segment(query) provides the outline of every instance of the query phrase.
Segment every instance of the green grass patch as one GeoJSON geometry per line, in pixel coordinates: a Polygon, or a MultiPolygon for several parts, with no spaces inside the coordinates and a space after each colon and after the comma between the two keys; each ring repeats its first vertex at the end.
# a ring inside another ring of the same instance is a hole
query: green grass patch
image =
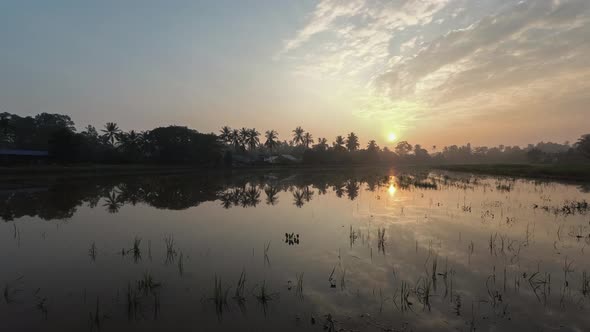
{"type": "Polygon", "coordinates": [[[544,179],[554,179],[576,181],[590,181],[590,164],[583,164],[565,165],[557,164],[553,165],[539,164],[468,164],[463,165],[442,165],[434,168],[451,171],[505,176],[544,179]]]}

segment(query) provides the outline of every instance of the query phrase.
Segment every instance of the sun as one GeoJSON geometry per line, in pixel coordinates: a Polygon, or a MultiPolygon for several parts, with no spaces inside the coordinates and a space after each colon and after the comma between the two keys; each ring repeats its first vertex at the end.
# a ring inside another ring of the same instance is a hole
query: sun
{"type": "Polygon", "coordinates": [[[392,132],[388,134],[388,140],[391,142],[395,141],[397,137],[395,134],[395,133],[392,132]]]}

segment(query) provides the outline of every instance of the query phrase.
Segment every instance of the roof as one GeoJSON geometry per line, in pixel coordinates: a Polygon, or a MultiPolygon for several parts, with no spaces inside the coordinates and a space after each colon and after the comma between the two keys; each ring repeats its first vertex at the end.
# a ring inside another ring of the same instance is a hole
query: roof
{"type": "Polygon", "coordinates": [[[0,155],[24,156],[35,156],[44,157],[49,155],[48,151],[35,150],[15,149],[0,149],[0,155]]]}

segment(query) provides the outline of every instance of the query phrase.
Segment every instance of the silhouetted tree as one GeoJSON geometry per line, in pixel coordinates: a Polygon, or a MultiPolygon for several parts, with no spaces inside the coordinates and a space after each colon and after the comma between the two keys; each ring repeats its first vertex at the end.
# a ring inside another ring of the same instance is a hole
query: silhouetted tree
{"type": "Polygon", "coordinates": [[[305,131],[302,129],[303,128],[299,126],[291,132],[293,132],[293,142],[296,144],[304,144],[304,135],[305,131]]]}
{"type": "Polygon", "coordinates": [[[319,138],[318,140],[318,144],[317,144],[313,147],[318,151],[322,151],[322,152],[327,150],[328,148],[327,139],[325,138],[319,138]]]}
{"type": "Polygon", "coordinates": [[[237,129],[233,129],[231,133],[231,143],[233,146],[235,151],[238,151],[241,146],[241,138],[240,131],[237,129]]]}
{"type": "Polygon", "coordinates": [[[310,145],[314,143],[314,141],[312,135],[308,132],[306,132],[303,137],[303,146],[304,144],[306,148],[309,148],[310,145]]]}
{"type": "Polygon", "coordinates": [[[244,152],[245,151],[248,144],[248,139],[250,134],[250,130],[244,127],[240,128],[239,137],[241,148],[244,152]]]}
{"type": "Polygon", "coordinates": [[[58,161],[63,162],[74,162],[78,160],[80,154],[81,142],[81,135],[75,133],[64,127],[54,132],[51,137],[49,143],[49,150],[53,158],[58,161]]]}
{"type": "Polygon", "coordinates": [[[143,147],[144,140],[143,139],[143,134],[136,132],[135,130],[131,130],[129,133],[121,132],[119,135],[119,147],[125,154],[127,158],[133,160],[137,160],[141,159],[143,147]]]}
{"type": "Polygon", "coordinates": [[[114,146],[119,134],[120,134],[121,131],[115,122],[108,122],[105,124],[105,128],[101,131],[104,133],[103,136],[106,142],[108,142],[112,145],[114,146]]]}
{"type": "Polygon", "coordinates": [[[358,140],[358,138],[354,132],[351,132],[347,137],[346,142],[346,146],[349,151],[355,151],[359,148],[360,144],[358,140]]]}
{"type": "Polygon", "coordinates": [[[375,152],[379,151],[379,148],[375,140],[370,140],[367,146],[367,150],[371,152],[375,152]]]}
{"type": "Polygon", "coordinates": [[[227,144],[232,144],[232,130],[230,127],[226,126],[225,126],[221,128],[219,137],[222,143],[227,144]]]}
{"type": "Polygon", "coordinates": [[[334,150],[341,151],[345,150],[344,146],[346,142],[345,141],[344,137],[340,135],[338,135],[333,143],[334,150]]]}
{"type": "Polygon", "coordinates": [[[406,155],[410,152],[412,151],[412,146],[406,141],[401,141],[396,145],[395,150],[395,151],[398,155],[402,156],[406,155]]]}
{"type": "Polygon", "coordinates": [[[253,128],[254,129],[249,129],[247,135],[246,134],[245,144],[249,147],[250,151],[254,151],[259,144],[260,142],[259,138],[260,134],[257,130],[253,128]]]}
{"type": "Polygon", "coordinates": [[[266,186],[264,190],[266,195],[266,204],[270,205],[274,205],[278,203],[278,198],[277,196],[279,192],[278,188],[274,186],[266,186]]]}
{"type": "Polygon", "coordinates": [[[586,134],[582,136],[581,136],[575,144],[576,147],[578,151],[579,151],[585,156],[589,158],[590,158],[590,134],[586,134]]]}
{"type": "Polygon", "coordinates": [[[270,130],[266,131],[265,136],[266,139],[264,143],[264,146],[269,149],[271,154],[272,154],[273,150],[274,149],[279,145],[278,140],[278,133],[274,130],[270,130]]]}
{"type": "Polygon", "coordinates": [[[538,163],[542,162],[545,157],[545,153],[540,150],[541,149],[534,148],[527,152],[527,158],[530,162],[534,163],[538,163]]]}

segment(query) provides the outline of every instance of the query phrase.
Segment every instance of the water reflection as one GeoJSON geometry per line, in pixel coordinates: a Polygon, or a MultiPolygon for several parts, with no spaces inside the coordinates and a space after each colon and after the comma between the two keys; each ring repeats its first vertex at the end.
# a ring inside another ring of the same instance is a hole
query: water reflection
{"type": "Polygon", "coordinates": [[[590,324],[587,312],[590,301],[590,264],[586,256],[590,242],[590,195],[575,185],[440,173],[365,171],[330,173],[308,171],[247,174],[172,175],[145,177],[97,178],[40,184],[1,191],[0,256],[0,282],[5,298],[0,300],[0,319],[7,330],[152,330],[184,329],[188,326],[204,330],[341,330],[348,331],[459,330],[582,330],[590,324]]]}
{"type": "MultiPolygon", "coordinates": [[[[355,200],[359,194],[361,184],[367,184],[367,191],[374,191],[391,179],[379,173],[359,175],[349,174],[325,175],[320,176],[303,172],[298,174],[285,173],[267,174],[258,176],[246,175],[236,175],[229,177],[218,174],[207,177],[196,177],[181,175],[150,177],[139,177],[90,179],[84,182],[58,182],[44,188],[24,189],[12,191],[6,190],[0,193],[1,217],[5,222],[26,216],[36,216],[44,220],[72,218],[77,208],[84,205],[94,208],[100,204],[109,213],[117,213],[125,205],[145,204],[159,209],[182,210],[197,206],[203,202],[220,201],[222,206],[227,209],[234,207],[255,207],[263,202],[268,205],[277,205],[279,192],[290,192],[295,206],[300,208],[314,199],[315,195],[325,195],[330,188],[334,191],[337,197],[346,197],[351,200],[355,200]]],[[[409,181],[404,178],[404,186],[409,181]]]]}

